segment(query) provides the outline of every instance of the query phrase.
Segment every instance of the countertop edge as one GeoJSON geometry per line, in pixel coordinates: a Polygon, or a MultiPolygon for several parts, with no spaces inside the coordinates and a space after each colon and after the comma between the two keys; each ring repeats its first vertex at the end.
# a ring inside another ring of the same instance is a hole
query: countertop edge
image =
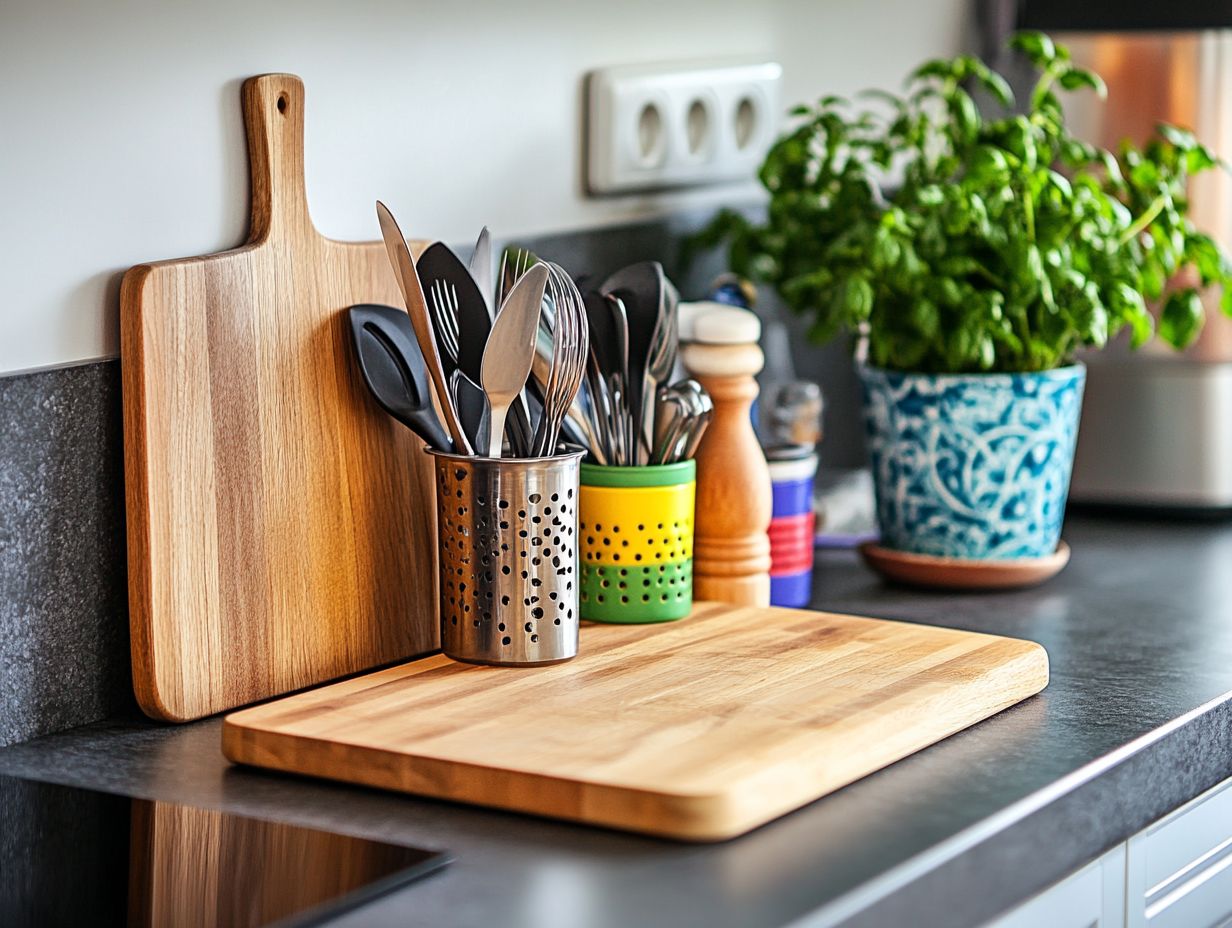
{"type": "Polygon", "coordinates": [[[1024,902],[1232,775],[1232,694],[1231,690],[1053,782],[791,923],[793,928],[855,928],[888,924],[954,926],[980,924],[1024,902]],[[995,904],[989,905],[989,894],[963,898],[959,886],[996,886],[999,890],[995,904]],[[1068,824],[1087,835],[1086,841],[1056,841],[1054,836],[1068,824]],[[1118,821],[1102,814],[1111,808],[1124,813],[1118,821]]]}

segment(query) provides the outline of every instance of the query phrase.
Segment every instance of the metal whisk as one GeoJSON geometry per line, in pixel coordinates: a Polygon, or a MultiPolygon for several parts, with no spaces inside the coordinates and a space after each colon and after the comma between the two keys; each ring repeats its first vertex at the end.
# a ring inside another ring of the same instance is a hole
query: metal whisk
{"type": "Polygon", "coordinates": [[[549,304],[551,310],[543,315],[549,320],[552,343],[551,365],[543,389],[543,412],[537,425],[532,446],[532,453],[537,456],[551,454],[557,445],[562,424],[579,390],[589,355],[589,332],[582,297],[570,276],[558,264],[546,262],[549,273],[545,303],[549,304]]]}

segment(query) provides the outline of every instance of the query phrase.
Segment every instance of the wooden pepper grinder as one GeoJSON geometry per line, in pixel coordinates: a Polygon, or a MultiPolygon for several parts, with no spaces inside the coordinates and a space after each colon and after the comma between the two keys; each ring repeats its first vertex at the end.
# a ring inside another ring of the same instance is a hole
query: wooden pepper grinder
{"type": "Polygon", "coordinates": [[[768,468],[750,419],[750,408],[759,391],[754,377],[764,367],[764,356],[758,345],[761,321],[751,312],[717,304],[681,305],[681,359],[688,372],[704,386],[714,402],[714,415],[697,452],[697,476],[693,570],[695,598],[755,606],[770,605],[770,549],[767,531],[772,515],[772,488],[768,468]]]}

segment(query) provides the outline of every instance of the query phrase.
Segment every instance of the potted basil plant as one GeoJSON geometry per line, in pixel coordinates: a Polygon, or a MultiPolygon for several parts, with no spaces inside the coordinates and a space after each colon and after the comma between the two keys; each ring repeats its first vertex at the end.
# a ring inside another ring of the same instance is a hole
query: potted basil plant
{"type": "Polygon", "coordinates": [[[1058,92],[1106,90],[1099,76],[1074,66],[1067,50],[1040,33],[1026,32],[1010,40],[1038,69],[1038,80],[1017,113],[1008,83],[972,56],[929,61],[909,76],[903,95],[869,91],[858,106],[834,96],[791,111],[798,122],[770,149],[758,176],[771,195],[764,223],[724,210],[693,244],[726,244],[733,271],[773,285],[789,307],[811,319],[810,337],[824,341],[843,331],[857,338],[882,546],[922,554],[979,560],[1046,557],[1057,548],[1069,481],[1085,374],[1076,352],[1102,347],[1124,330],[1135,348],[1156,336],[1178,349],[1190,343],[1204,324],[1198,289],[1173,283],[1184,268],[1200,286],[1224,286],[1223,310],[1232,313],[1232,266],[1220,247],[1187,219],[1186,179],[1219,163],[1188,131],[1166,125],[1141,149],[1126,142],[1115,155],[1071,136],[1058,92]],[[975,87],[1001,106],[998,116],[984,118],[970,92],[975,87]]]}

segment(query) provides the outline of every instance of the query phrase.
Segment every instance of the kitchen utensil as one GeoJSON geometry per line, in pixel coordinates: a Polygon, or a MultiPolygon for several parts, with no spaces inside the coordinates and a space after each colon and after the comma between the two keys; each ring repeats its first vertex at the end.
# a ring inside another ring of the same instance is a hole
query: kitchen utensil
{"type": "Polygon", "coordinates": [[[595,459],[612,464],[631,464],[632,420],[626,404],[628,376],[628,333],[624,305],[614,296],[604,296],[596,291],[588,291],[582,296],[587,317],[591,350],[586,370],[584,395],[591,415],[591,430],[601,447],[595,459]]]}
{"type": "Polygon", "coordinates": [[[609,294],[604,298],[611,324],[612,347],[608,357],[612,366],[608,375],[616,432],[616,447],[619,461],[626,465],[636,464],[637,446],[635,432],[635,422],[629,385],[631,381],[630,360],[630,336],[627,310],[619,296],[609,294]]]}
{"type": "Polygon", "coordinates": [[[548,275],[548,267],[537,263],[518,278],[502,304],[492,328],[482,359],[480,383],[487,395],[490,407],[491,434],[488,457],[499,458],[505,421],[509,409],[525,386],[535,354],[535,344],[542,301],[548,275]]]}
{"type": "Polygon", "coordinates": [[[409,318],[405,312],[393,307],[367,304],[349,308],[348,314],[354,346],[365,383],[381,407],[413,431],[431,447],[445,451],[452,451],[452,442],[442,428],[433,407],[424,361],[417,345],[409,318]]]}
{"type": "Polygon", "coordinates": [[[467,268],[447,246],[438,242],[426,250],[416,262],[416,268],[426,293],[435,293],[438,288],[450,311],[444,314],[445,321],[452,324],[453,342],[457,345],[457,365],[471,380],[478,381],[483,353],[491,329],[492,323],[482,291],[467,268]]]}
{"type": "Polygon", "coordinates": [[[578,654],[577,515],[579,451],[547,458],[529,459],[467,457],[433,452],[437,480],[441,643],[444,653],[456,660],[478,663],[530,665],[561,662],[578,654]]]}
{"type": "Polygon", "coordinates": [[[679,442],[682,434],[687,426],[689,411],[688,399],[670,388],[664,388],[659,391],[658,405],[655,417],[655,428],[652,445],[651,465],[656,465],[668,463],[674,449],[679,442]]]}
{"type": "Polygon", "coordinates": [[[683,445],[674,451],[674,460],[694,459],[702,441],[706,430],[713,416],[713,405],[704,410],[701,414],[693,419],[683,441],[683,445]]]}
{"type": "MultiPolygon", "coordinates": [[[[494,316],[519,277],[539,259],[530,252],[523,249],[505,249],[502,253],[500,272],[494,291],[491,276],[490,238],[485,241],[482,231],[471,264],[476,263],[477,257],[483,259],[478,263],[487,270],[480,286],[488,303],[490,316],[494,316]],[[489,253],[484,259],[482,254],[485,247],[489,253]]],[[[522,392],[511,406],[507,417],[505,437],[510,443],[511,452],[516,456],[530,456],[533,433],[526,395],[522,392]]],[[[479,371],[470,374],[473,380],[480,380],[479,371]]]]}
{"type": "Polygon", "coordinates": [[[377,200],[376,209],[386,249],[402,292],[413,327],[447,427],[456,449],[465,454],[474,453],[463,431],[447,387],[444,370],[438,351],[434,329],[416,268],[408,246],[392,214],[384,204],[377,200]]]}
{"type": "MultiPolygon", "coordinates": [[[[447,246],[437,242],[423,253],[416,265],[421,278],[427,288],[442,359],[447,375],[459,367],[473,384],[481,377],[482,356],[491,328],[491,320],[487,306],[491,296],[486,297],[467,269],[447,246]]],[[[526,408],[520,397],[510,409],[506,434],[515,456],[529,456],[532,432],[526,408]]]]}
{"type": "Polygon", "coordinates": [[[486,395],[480,387],[460,370],[455,370],[450,377],[450,389],[465,431],[475,449],[488,448],[490,435],[490,413],[486,395]]]}
{"type": "Polygon", "coordinates": [[[592,430],[598,440],[599,454],[605,459],[604,463],[619,463],[614,437],[619,428],[610,393],[610,376],[615,366],[614,357],[616,338],[612,315],[605,298],[597,292],[587,291],[582,298],[588,322],[590,354],[586,370],[586,394],[589,401],[592,430]]]}
{"type": "Polygon", "coordinates": [[[592,447],[595,437],[576,397],[561,423],[561,432],[567,442],[574,446],[590,450],[600,464],[604,462],[600,454],[595,454],[592,447]]]}
{"type": "Polygon", "coordinates": [[[479,290],[483,297],[490,321],[495,316],[494,295],[494,285],[492,277],[492,265],[491,240],[488,227],[484,226],[480,233],[468,264],[468,269],[479,290]]]}
{"type": "Polygon", "coordinates": [[[503,251],[497,285],[498,289],[497,298],[497,304],[498,308],[502,305],[519,278],[539,260],[534,254],[525,249],[517,249],[507,248],[503,251]]]}
{"type": "Polygon", "coordinates": [[[690,399],[690,410],[689,421],[683,437],[683,446],[675,451],[675,460],[693,459],[697,451],[714,414],[714,404],[708,392],[695,380],[684,381],[684,387],[690,399]]]}
{"type": "MultiPolygon", "coordinates": [[[[593,430],[590,417],[582,405],[581,393],[578,393],[571,402],[567,414],[560,424],[572,442],[590,450],[601,465],[606,463],[601,442],[593,430]]],[[[538,387],[541,393],[545,390],[550,376],[552,360],[552,335],[540,327],[536,344],[536,355],[532,364],[531,379],[538,387]]]]}
{"type": "Polygon", "coordinates": [[[421,280],[427,299],[433,325],[433,330],[446,379],[450,380],[459,367],[460,346],[459,341],[458,297],[456,288],[447,280],[424,270],[433,264],[433,253],[435,249],[445,249],[441,243],[435,243],[420,256],[417,270],[421,272],[421,280]]]}
{"type": "Polygon", "coordinates": [[[658,391],[659,399],[654,418],[655,429],[651,464],[668,464],[691,458],[695,452],[713,413],[713,405],[706,391],[695,380],[686,380],[658,391]]]}
{"type": "Polygon", "coordinates": [[[661,622],[684,618],[692,606],[692,544],[696,467],[691,460],[663,466],[611,467],[583,464],[581,470],[581,516],[578,534],[581,538],[581,616],[587,620],[627,623],[661,622]]]}
{"type": "Polygon", "coordinates": [[[636,448],[630,451],[636,455],[635,463],[643,463],[648,459],[651,436],[644,431],[645,403],[654,401],[654,390],[648,390],[648,376],[656,334],[660,329],[660,321],[663,315],[663,271],[659,262],[641,262],[622,269],[606,279],[599,289],[605,294],[618,298],[623,305],[627,319],[628,341],[628,364],[627,379],[624,391],[635,428],[636,448]]]}
{"type": "Polygon", "coordinates": [[[1036,643],[958,630],[809,611],[704,603],[687,620],[646,627],[595,624],[582,628],[579,658],[545,672],[469,667],[437,655],[233,714],[223,722],[223,751],[230,760],[290,772],[692,841],[719,841],[747,832],[1040,692],[1048,683],[1048,654],[1036,643]]]}
{"type": "Polygon", "coordinates": [[[633,466],[661,463],[683,457],[688,449],[696,449],[708,413],[694,398],[661,400],[661,389],[677,367],[679,295],[656,262],[645,262],[625,268],[608,277],[597,291],[587,292],[584,297],[593,353],[586,373],[583,406],[591,412],[591,431],[610,465],[633,466]],[[656,422],[661,412],[671,421],[656,422]]]}
{"type": "Polygon", "coordinates": [[[441,280],[434,280],[426,290],[439,354],[447,379],[459,370],[459,355],[457,307],[456,290],[452,290],[448,283],[441,280]]]}
{"type": "Polygon", "coordinates": [[[652,437],[655,431],[656,399],[660,385],[665,384],[671,376],[676,364],[678,347],[676,318],[678,299],[675,289],[662,273],[660,267],[659,308],[650,344],[644,377],[642,407],[638,422],[647,452],[652,448],[652,437]]]}
{"type": "Polygon", "coordinates": [[[547,382],[543,390],[543,410],[535,432],[532,454],[542,456],[553,453],[556,447],[562,422],[578,393],[589,354],[589,340],[585,309],[581,296],[572,280],[561,266],[548,262],[548,291],[553,309],[552,334],[552,358],[547,382]]]}
{"type": "Polygon", "coordinates": [[[400,304],[399,288],[381,243],[339,243],[323,237],[310,222],[303,177],[304,85],[293,75],[271,74],[249,79],[241,89],[252,197],[248,243],[220,254],[139,265],[125,273],[120,294],[128,574],[134,690],[145,713],[164,720],[189,720],[432,650],[437,642],[432,573],[434,551],[431,468],[417,438],[370,402],[354,354],[344,310],[354,304],[400,304]]]}
{"type": "Polygon", "coordinates": [[[509,443],[512,455],[520,457],[530,456],[533,442],[533,431],[530,425],[531,414],[538,414],[536,409],[530,408],[534,404],[528,404],[526,394],[522,393],[517,396],[509,408],[505,424],[505,438],[509,443]]]}

